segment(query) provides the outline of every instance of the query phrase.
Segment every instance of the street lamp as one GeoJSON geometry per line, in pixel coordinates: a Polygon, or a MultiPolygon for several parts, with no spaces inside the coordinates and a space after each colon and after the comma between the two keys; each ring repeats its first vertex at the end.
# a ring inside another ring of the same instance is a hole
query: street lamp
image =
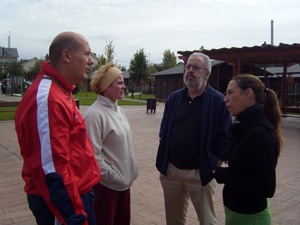
{"type": "Polygon", "coordinates": [[[7,73],[6,86],[6,95],[8,95],[8,91],[9,79],[9,73],[7,73]]]}

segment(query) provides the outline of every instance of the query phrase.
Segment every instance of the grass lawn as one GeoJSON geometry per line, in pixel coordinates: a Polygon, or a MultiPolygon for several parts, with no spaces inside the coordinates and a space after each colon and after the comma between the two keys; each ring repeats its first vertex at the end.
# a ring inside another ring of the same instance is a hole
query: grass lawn
{"type": "MultiPolygon", "coordinates": [[[[140,94],[142,95],[138,94],[135,94],[133,97],[133,99],[140,100],[147,100],[147,98],[155,98],[155,95],[153,94],[140,94]]],[[[126,95],[124,98],[125,99],[132,99],[132,95],[130,92],[127,97],[126,95]]]]}
{"type": "MultiPolygon", "coordinates": [[[[76,94],[75,93],[74,98],[79,100],[79,104],[82,105],[91,105],[95,102],[97,98],[97,94],[96,94],[92,92],[80,92],[76,94]]],[[[126,98],[132,98],[128,96],[127,96],[122,100],[118,100],[118,105],[122,106],[123,105],[146,105],[146,103],[142,102],[137,102],[126,100],[126,98]]],[[[140,99],[135,96],[134,100],[135,99],[140,99]]]]}
{"type": "MultiPolygon", "coordinates": [[[[15,112],[0,112],[0,121],[3,120],[14,120],[15,112]]],[[[9,107],[12,108],[18,108],[16,107],[9,107]]],[[[5,110],[8,110],[8,108],[5,108],[5,110]]],[[[2,107],[0,108],[1,110],[2,108],[2,107]]]]}
{"type": "MultiPolygon", "coordinates": [[[[79,100],[79,104],[88,106],[93,104],[96,100],[97,98],[97,94],[91,92],[85,93],[87,92],[80,92],[75,95],[74,94],[74,98],[79,100]]],[[[126,98],[123,99],[118,101],[118,105],[122,106],[123,105],[146,105],[146,102],[137,102],[126,100],[126,98]]],[[[3,120],[14,120],[15,112],[0,112],[0,121],[3,120]]],[[[15,110],[18,108],[16,107],[0,107],[0,110],[15,110]]],[[[139,95],[138,96],[134,96],[135,98],[133,99],[139,99],[139,95]]],[[[150,97],[148,96],[149,97],[144,97],[144,101],[145,100],[150,97]]],[[[130,96],[126,96],[126,97],[131,98],[131,94],[130,96]]],[[[146,96],[144,95],[143,95],[141,96],[146,96]]]]}
{"type": "MultiPolygon", "coordinates": [[[[15,112],[0,112],[0,120],[14,120],[15,112]]],[[[18,108],[16,107],[0,107],[0,110],[14,110],[14,111],[18,108]]],[[[4,102],[5,101],[1,101],[0,99],[0,102],[4,102]]]]}
{"type": "MultiPolygon", "coordinates": [[[[140,94],[142,95],[138,94],[135,94],[133,97],[134,97],[133,99],[142,100],[145,100],[146,102],[147,98],[155,98],[155,95],[153,94],[140,94]]],[[[124,98],[124,99],[132,99],[131,97],[132,97],[132,95],[130,92],[127,97],[126,95],[124,98]]],[[[157,102],[164,102],[167,100],[157,100],[157,102]]]]}
{"type": "MultiPolygon", "coordinates": [[[[79,105],[83,105],[87,106],[91,105],[96,101],[97,97],[75,97],[74,95],[74,98],[79,100],[79,105]]],[[[146,105],[146,103],[142,102],[137,102],[126,100],[122,99],[124,100],[118,100],[118,104],[119,106],[126,105],[146,105]]]]}

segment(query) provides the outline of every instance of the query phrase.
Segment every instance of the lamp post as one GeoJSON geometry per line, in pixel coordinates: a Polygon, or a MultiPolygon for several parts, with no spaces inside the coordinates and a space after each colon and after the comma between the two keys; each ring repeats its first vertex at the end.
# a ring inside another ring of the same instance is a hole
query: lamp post
{"type": "MultiPolygon", "coordinates": [[[[11,56],[10,40],[11,32],[12,31],[9,31],[8,42],[8,48],[7,52],[8,58],[8,70],[9,68],[11,59],[10,55],[11,56]]],[[[13,97],[14,93],[14,74],[12,71],[11,78],[11,94],[13,97]]],[[[9,76],[9,73],[6,75],[9,76]]],[[[7,82],[7,86],[8,88],[8,84],[7,82]]],[[[8,80],[7,81],[8,83],[8,80]]]]}
{"type": "Polygon", "coordinates": [[[9,79],[9,73],[7,73],[6,86],[6,95],[8,95],[9,79]]]}

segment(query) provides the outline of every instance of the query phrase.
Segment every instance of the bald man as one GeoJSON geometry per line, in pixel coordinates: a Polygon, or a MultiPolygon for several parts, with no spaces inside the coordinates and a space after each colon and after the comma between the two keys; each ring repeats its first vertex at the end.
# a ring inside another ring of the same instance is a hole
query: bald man
{"type": "Polygon", "coordinates": [[[42,69],[36,77],[24,95],[15,115],[15,128],[17,133],[21,154],[24,160],[22,175],[25,182],[25,190],[30,208],[36,218],[36,222],[40,225],[51,224],[82,224],[89,225],[96,224],[94,210],[94,194],[92,187],[101,181],[101,175],[93,151],[91,143],[87,136],[85,123],[76,105],[72,92],[75,87],[75,84],[87,78],[90,67],[94,63],[91,57],[91,50],[88,42],[82,35],[71,32],[64,32],[55,37],[49,49],[50,62],[43,62],[42,69]]]}

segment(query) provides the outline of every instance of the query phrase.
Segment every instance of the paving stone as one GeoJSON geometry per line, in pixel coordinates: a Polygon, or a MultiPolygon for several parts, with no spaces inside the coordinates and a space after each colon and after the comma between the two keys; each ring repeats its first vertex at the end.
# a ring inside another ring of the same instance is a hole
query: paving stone
{"type": "MultiPolygon", "coordinates": [[[[127,117],[131,127],[133,139],[134,149],[139,169],[139,176],[131,187],[132,205],[132,225],[161,225],[165,224],[165,217],[163,195],[162,189],[159,180],[159,174],[155,166],[155,160],[159,141],[158,136],[159,129],[164,107],[164,103],[158,103],[155,113],[146,113],[146,106],[124,106],[122,107],[127,117]]],[[[0,121],[0,224],[28,225],[36,224],[31,212],[28,207],[26,196],[23,189],[24,183],[21,177],[22,159],[20,156],[18,143],[14,128],[14,121],[0,121]]],[[[299,137],[300,131],[300,118],[283,118],[284,140],[284,148],[278,162],[277,171],[277,186],[275,195],[270,201],[273,217],[273,225],[293,225],[300,224],[300,166],[299,162],[300,156],[300,141],[299,137]]],[[[222,197],[222,191],[223,185],[217,185],[215,199],[218,224],[224,224],[225,218],[222,197]]],[[[187,219],[187,225],[199,224],[197,220],[197,216],[190,201],[187,219]]],[[[86,106],[80,106],[81,113],[83,114],[87,108],[86,106]]]]}

